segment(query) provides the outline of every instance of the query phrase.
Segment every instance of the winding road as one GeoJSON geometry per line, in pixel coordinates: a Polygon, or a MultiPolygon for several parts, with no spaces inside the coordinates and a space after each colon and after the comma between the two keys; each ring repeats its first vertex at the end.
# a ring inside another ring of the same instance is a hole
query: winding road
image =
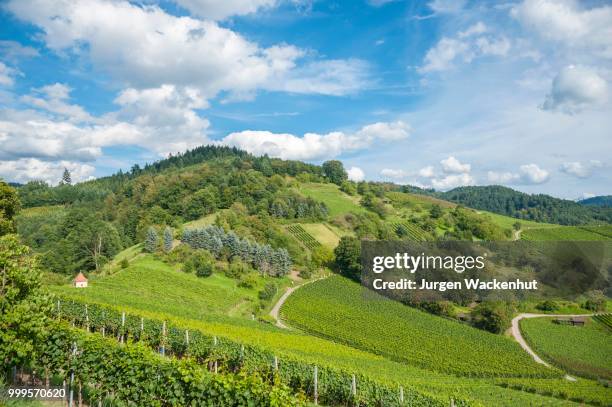
{"type": "Polygon", "coordinates": [[[273,317],[276,321],[276,326],[284,329],[288,329],[290,328],[283,323],[280,318],[280,310],[282,306],[290,295],[296,290],[306,285],[323,279],[329,277],[327,276],[316,279],[308,281],[297,286],[289,287],[272,308],[268,314],[273,317]]]}
{"type": "MultiPolygon", "coordinates": [[[[522,336],[520,329],[520,320],[525,318],[548,317],[582,317],[591,316],[594,314],[573,314],[569,315],[541,314],[525,313],[521,313],[512,319],[511,334],[513,337],[519,344],[536,362],[544,365],[548,367],[552,366],[546,362],[535,353],[530,347],[522,336]]],[[[571,381],[577,381],[572,376],[566,375],[565,378],[571,381]]]]}

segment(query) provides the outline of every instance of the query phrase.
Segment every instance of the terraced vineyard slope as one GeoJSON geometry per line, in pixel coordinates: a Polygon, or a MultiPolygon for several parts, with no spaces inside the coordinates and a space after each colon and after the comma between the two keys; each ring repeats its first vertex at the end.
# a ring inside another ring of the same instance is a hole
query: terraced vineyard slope
{"type": "Polygon", "coordinates": [[[459,323],[431,315],[389,300],[363,288],[354,282],[339,276],[335,276],[315,282],[296,291],[287,301],[281,310],[281,314],[292,326],[296,326],[318,335],[340,341],[364,350],[381,354],[389,358],[436,371],[468,376],[491,377],[497,376],[516,377],[554,377],[560,374],[535,363],[516,343],[509,338],[484,332],[459,323]]]}
{"type": "Polygon", "coordinates": [[[612,359],[612,334],[600,324],[594,322],[589,319],[585,326],[578,326],[564,325],[555,323],[553,318],[534,318],[522,320],[520,326],[524,337],[536,353],[548,361],[574,374],[596,378],[612,379],[612,367],[610,363],[612,359]]]}

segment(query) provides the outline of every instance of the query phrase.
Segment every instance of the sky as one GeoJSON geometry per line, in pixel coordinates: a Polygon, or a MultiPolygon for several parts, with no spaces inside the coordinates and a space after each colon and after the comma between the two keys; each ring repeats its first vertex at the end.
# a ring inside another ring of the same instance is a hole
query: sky
{"type": "Polygon", "coordinates": [[[139,0],[1,0],[0,5],[0,178],[14,182],[41,180],[56,185],[66,167],[76,182],[103,176],[204,144],[232,145],[256,154],[319,163],[331,159],[341,159],[352,180],[379,180],[446,190],[465,185],[505,185],[522,191],[575,199],[612,193],[612,1],[545,0],[495,1],[445,0],[417,1],[397,0],[139,0]]]}

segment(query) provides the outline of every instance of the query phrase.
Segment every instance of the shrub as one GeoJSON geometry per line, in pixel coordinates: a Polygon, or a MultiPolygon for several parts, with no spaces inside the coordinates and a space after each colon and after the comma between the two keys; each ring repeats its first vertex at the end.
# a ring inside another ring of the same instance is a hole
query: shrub
{"type": "Polygon", "coordinates": [[[189,273],[194,272],[199,277],[207,277],[211,275],[213,271],[213,263],[214,261],[211,254],[204,250],[199,250],[194,252],[185,263],[184,267],[184,271],[189,273]]]}
{"type": "Polygon", "coordinates": [[[277,287],[275,283],[271,281],[266,283],[263,289],[259,292],[258,296],[260,300],[264,301],[268,301],[272,299],[277,292],[277,287]]]}
{"type": "Polygon", "coordinates": [[[510,304],[502,303],[480,303],[472,312],[472,323],[475,327],[494,333],[501,333],[507,329],[510,325],[512,315],[514,311],[510,304]]]}
{"type": "Polygon", "coordinates": [[[238,279],[242,276],[251,272],[253,270],[247,264],[242,261],[238,259],[234,259],[229,265],[225,271],[224,270],[225,275],[231,278],[238,279]]]}
{"type": "Polygon", "coordinates": [[[559,308],[558,304],[554,301],[550,300],[546,300],[540,303],[535,307],[539,310],[546,311],[555,311],[559,309],[559,308]]]}
{"type": "Polygon", "coordinates": [[[241,276],[238,286],[244,288],[249,288],[249,289],[253,288],[257,286],[257,275],[254,273],[251,273],[241,276]]]}
{"type": "Polygon", "coordinates": [[[129,264],[128,260],[124,258],[120,262],[120,267],[123,269],[127,268],[129,265],[129,264]]]}

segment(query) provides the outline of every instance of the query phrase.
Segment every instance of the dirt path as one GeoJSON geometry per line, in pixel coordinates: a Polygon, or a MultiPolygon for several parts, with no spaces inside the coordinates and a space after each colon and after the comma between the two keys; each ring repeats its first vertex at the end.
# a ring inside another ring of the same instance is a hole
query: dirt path
{"type": "Polygon", "coordinates": [[[309,281],[302,284],[292,287],[288,287],[284,294],[283,294],[272,308],[268,314],[273,317],[276,321],[276,326],[284,329],[288,329],[290,328],[283,323],[280,318],[280,310],[282,306],[290,295],[296,290],[308,284],[327,278],[327,276],[313,280],[309,281]]]}
{"type": "MultiPolygon", "coordinates": [[[[574,317],[591,316],[594,314],[581,314],[563,315],[543,314],[521,313],[512,319],[511,334],[513,337],[519,344],[536,362],[544,365],[548,367],[552,366],[546,362],[537,355],[530,347],[522,336],[520,329],[520,320],[525,318],[548,317],[574,317]]],[[[571,381],[577,381],[572,376],[566,375],[565,378],[571,381]]]]}

